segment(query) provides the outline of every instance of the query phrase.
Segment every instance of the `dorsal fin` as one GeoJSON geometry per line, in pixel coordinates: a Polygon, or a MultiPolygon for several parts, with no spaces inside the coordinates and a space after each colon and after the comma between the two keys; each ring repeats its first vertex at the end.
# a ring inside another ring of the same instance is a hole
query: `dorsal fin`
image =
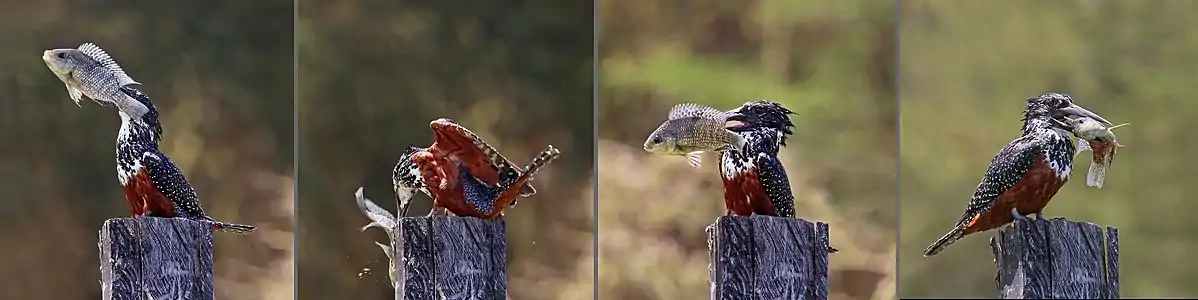
{"type": "Polygon", "coordinates": [[[703,105],[692,103],[682,103],[674,106],[669,112],[668,120],[672,120],[697,117],[717,119],[722,120],[728,118],[728,113],[703,105]]]}
{"type": "Polygon", "coordinates": [[[140,84],[129,77],[121,68],[104,50],[92,43],[85,43],[78,47],[78,50],[98,63],[103,67],[110,70],[115,76],[120,86],[123,86],[133,84],[140,84]]]}

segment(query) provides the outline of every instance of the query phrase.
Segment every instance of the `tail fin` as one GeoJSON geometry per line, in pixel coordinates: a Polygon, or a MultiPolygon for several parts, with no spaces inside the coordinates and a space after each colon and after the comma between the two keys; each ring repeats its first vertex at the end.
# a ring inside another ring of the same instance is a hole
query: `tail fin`
{"type": "Polygon", "coordinates": [[[1107,166],[1105,163],[1091,162],[1087,175],[1087,185],[1093,187],[1097,188],[1101,188],[1103,184],[1107,170],[1107,166]]]}
{"type": "Polygon", "coordinates": [[[731,131],[727,131],[732,135],[732,139],[731,143],[735,150],[742,151],[747,143],[748,142],[746,138],[740,134],[731,131]]]}
{"type": "Polygon", "coordinates": [[[253,232],[257,229],[255,226],[249,225],[230,223],[221,222],[217,221],[210,221],[214,230],[218,231],[227,232],[238,234],[248,234],[253,232]]]}
{"type": "Polygon", "coordinates": [[[925,257],[929,257],[937,254],[945,248],[963,237],[964,235],[963,227],[958,226],[943,236],[925,249],[924,254],[925,257]]]}

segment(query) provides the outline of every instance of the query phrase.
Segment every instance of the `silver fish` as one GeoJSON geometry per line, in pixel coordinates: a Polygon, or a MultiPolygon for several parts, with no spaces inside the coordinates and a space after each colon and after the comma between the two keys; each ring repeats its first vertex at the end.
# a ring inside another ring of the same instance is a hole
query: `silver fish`
{"type": "Polygon", "coordinates": [[[1087,175],[1087,186],[1098,188],[1103,186],[1106,173],[1110,166],[1116,153],[1116,149],[1122,147],[1111,130],[1127,125],[1128,123],[1107,127],[1101,122],[1085,117],[1068,120],[1073,127],[1073,134],[1079,138],[1075,156],[1084,151],[1092,151],[1093,157],[1087,175]]]}
{"type": "Polygon", "coordinates": [[[644,149],[651,153],[661,155],[677,155],[686,157],[688,164],[693,167],[700,168],[702,159],[701,154],[707,151],[724,151],[730,149],[742,149],[748,141],[742,136],[725,128],[731,113],[717,110],[713,108],[693,103],[677,104],[670,110],[668,120],[664,122],[653,132],[649,136],[644,144],[644,149]]]}

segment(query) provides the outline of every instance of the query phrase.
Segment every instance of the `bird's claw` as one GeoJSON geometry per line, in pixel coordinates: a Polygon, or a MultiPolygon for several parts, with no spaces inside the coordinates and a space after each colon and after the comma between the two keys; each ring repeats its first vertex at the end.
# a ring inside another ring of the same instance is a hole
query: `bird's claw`
{"type": "Polygon", "coordinates": [[[1017,208],[1012,208],[1011,211],[1012,216],[1017,220],[1027,220],[1027,217],[1023,215],[1022,215],[1018,212],[1017,208]]]}

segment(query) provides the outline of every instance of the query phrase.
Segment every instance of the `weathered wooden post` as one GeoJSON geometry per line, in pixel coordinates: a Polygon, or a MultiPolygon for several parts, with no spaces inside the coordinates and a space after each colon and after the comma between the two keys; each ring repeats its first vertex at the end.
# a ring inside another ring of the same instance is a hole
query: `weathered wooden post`
{"type": "Polygon", "coordinates": [[[397,286],[395,294],[396,299],[469,299],[502,300],[507,298],[505,220],[486,220],[470,217],[430,216],[426,217],[407,217],[399,219],[399,227],[392,239],[396,259],[395,263],[397,286]]]}
{"type": "Polygon", "coordinates": [[[213,230],[209,225],[194,221],[178,218],[135,217],[106,220],[99,234],[100,240],[102,299],[109,300],[142,299],[173,299],[210,300],[214,298],[213,272],[213,230]]]}
{"type": "Polygon", "coordinates": [[[1071,222],[1061,217],[1049,220],[1021,219],[1002,229],[996,237],[990,240],[998,271],[996,279],[1001,299],[1120,299],[1118,284],[1118,237],[1116,228],[1099,226],[1088,222],[1071,222]]]}
{"type": "Polygon", "coordinates": [[[711,263],[709,268],[710,274],[711,298],[719,300],[746,299],[828,299],[828,224],[820,222],[813,223],[802,219],[764,216],[721,216],[707,229],[711,263]]]}

